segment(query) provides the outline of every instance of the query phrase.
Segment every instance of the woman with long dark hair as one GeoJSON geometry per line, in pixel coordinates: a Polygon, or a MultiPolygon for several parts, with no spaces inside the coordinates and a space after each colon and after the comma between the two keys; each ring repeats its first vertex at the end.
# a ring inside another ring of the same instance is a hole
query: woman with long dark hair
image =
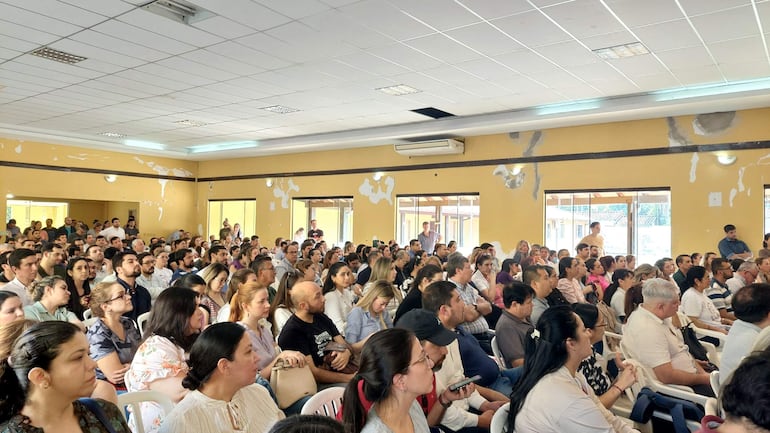
{"type": "Polygon", "coordinates": [[[80,328],[71,323],[59,321],[49,321],[36,324],[25,331],[16,341],[9,357],[0,359],[0,388],[2,392],[0,399],[0,432],[37,432],[112,431],[118,433],[130,432],[118,408],[113,404],[100,399],[77,400],[91,395],[97,384],[95,373],[96,364],[88,355],[88,343],[80,328]],[[109,423],[109,427],[103,424],[102,419],[109,423]]]}
{"type": "Polygon", "coordinates": [[[89,267],[87,259],[83,257],[71,258],[67,265],[66,272],[66,281],[68,289],[70,292],[70,297],[67,308],[77,316],[79,320],[84,320],[83,313],[88,307],[90,298],[89,267]]]}
{"type": "Polygon", "coordinates": [[[182,386],[189,391],[162,423],[159,432],[164,433],[191,432],[207,433],[234,432],[260,433],[266,431],[277,421],[285,417],[272,399],[265,388],[255,383],[259,358],[252,350],[252,345],[245,328],[238,324],[229,322],[223,322],[208,327],[197,339],[190,350],[189,369],[182,380],[182,386]]]}
{"type": "MultiPolygon", "coordinates": [[[[155,302],[145,332],[146,337],[139,347],[128,371],[125,376],[125,383],[128,391],[155,390],[167,395],[174,402],[180,401],[188,391],[182,387],[182,381],[188,370],[185,353],[189,351],[203,325],[203,312],[198,307],[200,298],[198,293],[190,289],[182,287],[171,287],[160,293],[155,302]]],[[[150,433],[157,431],[162,419],[160,407],[156,403],[144,402],[141,406],[145,432],[150,433]]],[[[129,421],[133,423],[133,416],[129,421]]]]}
{"type": "Polygon", "coordinates": [[[426,418],[416,398],[431,391],[433,384],[432,362],[413,333],[408,330],[400,328],[390,328],[376,333],[371,336],[362,349],[358,374],[347,384],[343,398],[344,404],[342,418],[346,433],[384,433],[401,432],[428,433],[429,429],[426,418]],[[408,351],[404,346],[408,341],[408,351]]]}
{"type": "Polygon", "coordinates": [[[539,318],[536,329],[527,333],[524,369],[520,380],[515,384],[512,392],[508,424],[508,430],[519,433],[542,432],[579,433],[637,432],[627,424],[608,411],[598,399],[584,377],[578,370],[580,362],[592,354],[590,334],[579,317],[567,306],[555,306],[546,310],[539,318]]]}

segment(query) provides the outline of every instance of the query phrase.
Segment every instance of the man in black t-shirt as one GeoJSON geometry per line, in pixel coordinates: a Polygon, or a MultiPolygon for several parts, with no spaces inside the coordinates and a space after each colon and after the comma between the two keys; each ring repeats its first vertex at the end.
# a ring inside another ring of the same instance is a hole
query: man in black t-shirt
{"type": "Polygon", "coordinates": [[[317,228],[317,222],[314,218],[310,222],[311,227],[308,231],[307,237],[312,239],[316,242],[320,242],[323,238],[324,234],[323,230],[317,228]]]}
{"type": "Polygon", "coordinates": [[[345,345],[347,349],[342,352],[333,352],[334,359],[331,366],[338,370],[344,369],[353,354],[353,350],[344,339],[332,321],[324,313],[325,299],[319,286],[313,282],[301,282],[292,287],[291,295],[296,311],[288,320],[284,326],[278,338],[278,344],[284,350],[293,350],[298,351],[306,355],[306,360],[315,378],[317,383],[346,383],[352,379],[353,374],[346,374],[321,368],[324,356],[324,348],[332,341],[345,345]]]}

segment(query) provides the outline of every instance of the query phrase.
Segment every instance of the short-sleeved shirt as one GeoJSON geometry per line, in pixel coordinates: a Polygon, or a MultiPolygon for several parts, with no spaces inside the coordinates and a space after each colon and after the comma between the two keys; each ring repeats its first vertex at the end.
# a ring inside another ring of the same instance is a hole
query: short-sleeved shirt
{"type": "Polygon", "coordinates": [[[60,307],[55,310],[53,314],[49,313],[39,300],[33,304],[25,307],[24,308],[25,318],[42,322],[43,321],[59,321],[72,322],[78,320],[75,314],[64,307],[60,307]]]}
{"type": "Polygon", "coordinates": [[[711,286],[705,289],[704,293],[712,302],[718,310],[724,309],[728,312],[732,312],[732,304],[731,306],[732,293],[725,283],[723,286],[719,281],[712,279],[711,286]]]}
{"type": "Polygon", "coordinates": [[[366,311],[359,307],[355,307],[348,313],[345,329],[345,339],[350,343],[356,343],[364,339],[370,335],[380,330],[393,327],[393,323],[387,310],[385,310],[381,313],[381,317],[374,317],[370,311],[366,311]]]}
{"type": "Polygon", "coordinates": [[[532,324],[525,320],[521,320],[504,309],[496,325],[496,341],[505,361],[506,367],[510,367],[513,360],[524,358],[525,352],[525,340],[528,331],[534,328],[532,324]]]}
{"type": "MultiPolygon", "coordinates": [[[[73,402],[74,414],[82,431],[92,433],[110,433],[111,431],[107,429],[92,410],[83,403],[77,400],[73,402]]],[[[107,401],[99,399],[92,400],[100,407],[111,427],[113,432],[118,433],[132,433],[117,406],[107,401]]],[[[5,423],[0,425],[0,432],[5,433],[43,433],[42,429],[33,426],[27,416],[18,413],[5,423]]]]}
{"type": "MultiPolygon", "coordinates": [[[[530,323],[534,326],[536,326],[539,319],[543,312],[549,308],[549,304],[547,299],[542,299],[534,296],[533,301],[533,309],[530,315],[530,323]]],[[[555,293],[559,293],[558,290],[554,289],[555,293]]]]}
{"type": "Polygon", "coordinates": [[[261,370],[268,366],[276,356],[276,350],[271,330],[263,326],[259,334],[250,328],[244,322],[238,322],[238,324],[244,327],[252,345],[252,350],[259,356],[258,369],[261,370]]]}
{"type": "Polygon", "coordinates": [[[323,230],[319,229],[311,229],[309,230],[308,231],[308,238],[321,238],[325,235],[324,234],[323,230]]]}
{"type": "Polygon", "coordinates": [[[628,317],[623,336],[624,341],[631,353],[631,358],[638,360],[641,364],[650,368],[654,368],[670,362],[673,368],[695,374],[696,369],[687,347],[684,343],[680,331],[673,326],[670,318],[662,320],[641,305],[635,312],[628,317]]]}
{"type": "Polygon", "coordinates": [[[427,252],[430,254],[432,253],[436,244],[438,240],[438,233],[433,231],[429,231],[428,235],[425,235],[424,232],[420,232],[418,236],[418,241],[420,242],[422,250],[427,252]]]}
{"type": "Polygon", "coordinates": [[[311,355],[316,366],[322,366],[324,354],[323,351],[327,344],[340,334],[333,322],[324,314],[320,313],[313,315],[313,323],[307,323],[300,319],[295,315],[291,316],[284,326],[278,339],[279,346],[284,350],[295,350],[307,355],[311,355]]]}
{"type": "MultiPolygon", "coordinates": [[[[125,333],[125,339],[121,340],[119,336],[112,331],[100,318],[89,327],[87,333],[87,338],[89,342],[89,355],[94,361],[98,361],[103,358],[112,353],[116,353],[121,364],[130,364],[132,361],[141,341],[141,337],[139,332],[131,319],[121,317],[120,321],[125,333]]],[[[98,379],[104,380],[106,379],[101,370],[97,368],[96,373],[98,379]]]]}
{"type": "Polygon", "coordinates": [[[680,311],[690,317],[694,317],[712,326],[721,327],[721,317],[718,310],[706,294],[690,287],[682,296],[681,300],[680,311]]]}
{"type": "Polygon", "coordinates": [[[731,255],[736,254],[740,254],[751,251],[747,244],[743,241],[736,239],[732,239],[724,238],[718,243],[718,248],[722,258],[729,259],[731,255]]]}
{"type": "Polygon", "coordinates": [[[738,366],[743,358],[750,353],[759,334],[762,331],[757,325],[739,320],[735,320],[727,336],[720,361],[720,379],[724,385],[730,375],[738,366]]]}

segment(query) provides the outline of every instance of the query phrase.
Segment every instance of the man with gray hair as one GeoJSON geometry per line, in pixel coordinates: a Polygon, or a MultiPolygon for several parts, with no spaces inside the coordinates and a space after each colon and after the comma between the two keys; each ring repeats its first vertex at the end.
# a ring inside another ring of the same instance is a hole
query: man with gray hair
{"type": "Polygon", "coordinates": [[[738,268],[736,272],[734,272],[733,277],[728,279],[725,283],[734,296],[741,289],[746,286],[755,282],[759,273],[759,268],[755,262],[744,261],[738,268]]]}
{"type": "Polygon", "coordinates": [[[637,360],[645,367],[652,369],[658,380],[664,383],[689,386],[698,394],[710,396],[714,396],[709,384],[710,380],[709,373],[705,372],[699,363],[693,359],[684,343],[680,330],[673,325],[670,318],[676,313],[680,304],[680,291],[676,285],[669,280],[655,278],[646,280],[643,285],[642,292],[644,302],[629,316],[624,331],[624,344],[628,349],[630,358],[637,360]]]}
{"type": "Polygon", "coordinates": [[[480,343],[485,352],[492,355],[491,342],[492,335],[488,332],[496,322],[500,315],[500,310],[494,311],[491,303],[482,297],[471,282],[472,272],[468,259],[459,252],[449,254],[446,265],[447,280],[455,285],[460,297],[465,304],[463,319],[463,328],[474,336],[480,343]]]}

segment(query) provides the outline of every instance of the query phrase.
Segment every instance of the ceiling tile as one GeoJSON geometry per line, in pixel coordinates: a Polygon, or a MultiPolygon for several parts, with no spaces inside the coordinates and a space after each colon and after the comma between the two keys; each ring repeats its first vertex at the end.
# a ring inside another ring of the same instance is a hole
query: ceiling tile
{"type": "Polygon", "coordinates": [[[120,53],[101,48],[71,39],[67,38],[56,41],[48,46],[52,48],[73,54],[85,57],[89,60],[95,60],[116,65],[116,66],[126,68],[136,67],[145,63],[144,60],[136,58],[120,53]]]}
{"type": "Polygon", "coordinates": [[[391,0],[392,4],[403,12],[408,14],[436,29],[442,31],[479,22],[480,18],[458,4],[454,2],[449,2],[442,0],[422,0],[418,1],[408,0],[391,0]]]}
{"type": "Polygon", "coordinates": [[[724,78],[719,68],[713,64],[709,66],[694,67],[683,69],[673,69],[672,72],[684,85],[695,85],[711,83],[717,83],[724,82],[724,78]]]}
{"type": "Polygon", "coordinates": [[[220,16],[214,16],[210,18],[192,23],[191,25],[197,28],[210,33],[227,39],[231,39],[246,36],[255,32],[255,29],[241,24],[227,18],[220,16]]]}
{"type": "Polygon", "coordinates": [[[196,75],[200,75],[215,81],[224,81],[238,77],[238,75],[228,72],[224,70],[204,65],[200,63],[194,62],[181,57],[172,57],[158,61],[157,64],[181,71],[194,71],[196,75]]]}
{"type": "Polygon", "coordinates": [[[60,36],[47,32],[23,26],[6,20],[0,19],[0,35],[5,36],[0,39],[0,44],[6,46],[5,37],[11,37],[18,40],[25,41],[31,45],[31,49],[48,44],[60,38],[60,36]]]}
{"type": "Polygon", "coordinates": [[[612,65],[634,79],[638,76],[661,74],[667,73],[665,69],[652,55],[640,55],[642,56],[637,56],[618,59],[610,61],[612,65]]]}
{"type": "MultiPolygon", "coordinates": [[[[39,15],[73,24],[80,27],[89,27],[99,23],[107,19],[107,17],[68,4],[57,0],[36,0],[23,2],[23,4],[18,6],[28,12],[32,12],[39,15]]],[[[0,11],[2,10],[2,6],[0,6],[0,11]]]]}
{"type": "Polygon", "coordinates": [[[173,79],[182,83],[192,86],[202,86],[216,82],[212,77],[206,77],[204,73],[197,75],[193,73],[199,73],[198,71],[184,70],[176,69],[155,63],[147,63],[147,64],[134,68],[138,71],[144,72],[155,76],[166,77],[173,77],[173,79]]]}
{"type": "Polygon", "coordinates": [[[121,14],[133,8],[134,6],[120,0],[60,0],[61,2],[69,4],[91,12],[97,13],[109,17],[121,14]]]}
{"type": "Polygon", "coordinates": [[[670,21],[684,18],[683,14],[677,6],[676,2],[669,0],[646,0],[643,2],[632,0],[605,0],[608,7],[630,28],[670,21]]]}
{"type": "Polygon", "coordinates": [[[567,68],[580,65],[595,63],[600,61],[597,55],[587,49],[582,45],[576,42],[567,42],[563,43],[555,44],[539,47],[534,51],[536,51],[562,67],[567,68]]]}
{"type": "Polygon", "coordinates": [[[229,57],[226,57],[209,50],[196,50],[185,54],[178,57],[205,65],[215,65],[217,69],[224,70],[240,76],[245,76],[263,72],[265,70],[254,65],[240,62],[229,57]]]}
{"type": "Polygon", "coordinates": [[[507,35],[487,23],[480,23],[456,29],[446,32],[447,35],[457,40],[463,44],[485,55],[490,56],[518,50],[524,47],[512,39],[507,35]]]}
{"type": "Polygon", "coordinates": [[[23,54],[23,52],[18,51],[1,47],[0,48],[0,60],[8,60],[19,56],[23,54]]]}
{"type": "Polygon", "coordinates": [[[508,0],[504,1],[494,0],[461,0],[458,2],[485,19],[490,20],[531,10],[534,8],[525,0],[508,0]]]}
{"type": "Polygon", "coordinates": [[[699,67],[714,66],[714,63],[705,48],[701,47],[693,47],[689,48],[683,48],[657,52],[657,56],[671,69],[684,69],[694,67],[699,67]]]}
{"type": "Polygon", "coordinates": [[[531,11],[491,21],[492,24],[498,27],[521,43],[527,46],[534,47],[572,40],[572,38],[556,26],[538,11],[531,11]]]}
{"type": "MultiPolygon", "coordinates": [[[[86,78],[65,73],[60,72],[53,69],[46,69],[29,65],[31,64],[20,63],[20,58],[14,61],[8,62],[3,65],[3,70],[16,72],[20,74],[38,77],[48,80],[52,80],[51,85],[56,86],[60,86],[63,84],[72,84],[84,81],[86,81],[86,78]]],[[[22,56],[25,57],[32,57],[30,56],[22,56]]]]}
{"type": "Polygon", "coordinates": [[[611,13],[604,8],[600,2],[589,0],[576,0],[576,1],[557,4],[542,11],[556,21],[562,27],[578,39],[602,34],[615,32],[624,30],[623,26],[613,17],[611,13]]]}
{"type": "Polygon", "coordinates": [[[408,45],[400,43],[395,43],[391,45],[372,48],[367,50],[368,53],[384,59],[388,61],[399,65],[405,68],[413,70],[423,70],[439,66],[442,62],[428,55],[424,54],[408,45]]]}
{"type": "Polygon", "coordinates": [[[244,44],[228,41],[208,48],[206,49],[224,56],[259,67],[265,70],[270,70],[282,68],[290,65],[292,63],[261,51],[255,50],[244,44]]]}
{"type": "Polygon", "coordinates": [[[398,40],[404,40],[422,36],[434,33],[430,28],[416,21],[389,4],[386,0],[365,0],[340,8],[339,10],[361,24],[398,40]]]}
{"type": "Polygon", "coordinates": [[[739,39],[728,41],[709,44],[709,48],[719,64],[740,63],[746,62],[749,58],[757,58],[764,55],[764,48],[761,36],[752,37],[739,39]]]}
{"type": "Polygon", "coordinates": [[[705,42],[710,43],[734,39],[742,38],[759,34],[753,10],[749,5],[720,12],[696,16],[691,19],[695,27],[705,42]]]}
{"type": "Polygon", "coordinates": [[[736,7],[745,6],[751,4],[751,0],[679,0],[686,14],[690,16],[721,11],[736,7]]]}
{"type": "Polygon", "coordinates": [[[528,50],[524,50],[496,56],[494,58],[511,68],[525,75],[536,75],[540,73],[549,72],[558,68],[554,64],[533,52],[528,50]]]}
{"type": "Polygon", "coordinates": [[[767,61],[750,61],[752,62],[736,63],[732,63],[724,65],[720,65],[721,70],[727,79],[733,81],[763,78],[770,76],[770,66],[767,61]]]}
{"type": "Polygon", "coordinates": [[[349,16],[344,14],[338,10],[330,10],[317,14],[301,19],[302,23],[315,30],[359,48],[369,48],[384,45],[388,45],[394,42],[394,40],[382,33],[358,23],[349,16]]]}
{"type": "Polygon", "coordinates": [[[474,59],[482,55],[448,38],[442,34],[435,34],[410,40],[404,43],[436,59],[448,62],[459,62],[474,59]]]}
{"type": "Polygon", "coordinates": [[[69,37],[73,40],[96,47],[109,47],[110,52],[111,51],[147,61],[155,61],[169,56],[168,54],[121,39],[115,38],[111,36],[91,30],[86,30],[69,37]]]}
{"type": "Polygon", "coordinates": [[[639,85],[642,90],[646,91],[650,91],[668,89],[676,88],[680,87],[680,82],[673,76],[669,73],[663,73],[659,74],[647,75],[633,77],[634,81],[639,85]]]}
{"type": "Polygon", "coordinates": [[[316,14],[328,10],[329,6],[317,0],[293,0],[289,1],[281,0],[258,0],[258,2],[272,10],[289,17],[293,19],[300,19],[307,16],[316,14]]]}
{"type": "Polygon", "coordinates": [[[264,30],[284,24],[292,20],[291,18],[276,12],[266,7],[249,0],[196,0],[196,4],[201,7],[217,14],[258,30],[264,30]]]}
{"type": "Polygon", "coordinates": [[[180,54],[191,50],[195,48],[194,46],[171,38],[118,21],[111,20],[93,27],[92,29],[97,32],[115,37],[138,44],[155,49],[162,52],[170,54],[180,54]]]}
{"type": "Polygon", "coordinates": [[[122,15],[117,19],[123,22],[131,25],[184,43],[185,46],[192,45],[196,47],[203,47],[222,42],[222,38],[213,34],[200,30],[195,27],[160,16],[143,9],[138,9],[122,15]]]}
{"type": "Polygon", "coordinates": [[[518,75],[518,74],[507,67],[489,58],[481,58],[473,60],[453,64],[454,66],[462,70],[473,74],[486,80],[495,81],[498,79],[518,75]]]}
{"type": "Polygon", "coordinates": [[[55,19],[30,11],[4,3],[0,3],[0,17],[9,22],[24,23],[25,26],[40,29],[45,29],[46,32],[60,36],[66,36],[82,30],[83,26],[79,26],[55,19]]]}
{"type": "Polygon", "coordinates": [[[388,75],[399,74],[409,72],[408,69],[370,54],[363,52],[357,52],[338,58],[337,60],[345,64],[353,67],[377,72],[382,75],[388,75]]]}
{"type": "Polygon", "coordinates": [[[639,37],[641,42],[649,49],[655,52],[688,47],[697,47],[702,45],[696,34],[685,19],[652,25],[634,29],[634,33],[639,37]]]}

